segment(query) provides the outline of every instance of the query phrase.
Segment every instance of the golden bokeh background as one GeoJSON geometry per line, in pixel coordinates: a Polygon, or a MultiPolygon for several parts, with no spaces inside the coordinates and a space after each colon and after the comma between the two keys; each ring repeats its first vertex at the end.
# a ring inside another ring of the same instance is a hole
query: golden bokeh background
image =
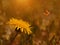
{"type": "MultiPolygon", "coordinates": [[[[13,28],[11,29],[7,24],[6,26],[6,22],[8,22],[11,18],[15,18],[19,20],[19,19],[23,19],[21,20],[28,22],[30,25],[31,23],[32,28],[33,32],[32,30],[33,34],[31,35],[33,35],[33,39],[32,39],[34,44],[33,45],[40,45],[38,44],[43,45],[49,45],[51,43],[53,45],[56,43],[54,41],[56,37],[57,41],[59,41],[59,43],[59,45],[60,45],[60,41],[59,38],[60,40],[60,0],[0,0],[0,45],[9,45],[5,43],[8,43],[6,42],[10,43],[9,42],[11,39],[9,39],[11,35],[12,38],[12,34],[14,37],[14,33],[15,34],[13,30],[15,29],[13,28]],[[53,40],[50,42],[48,41],[53,40]],[[7,40],[8,37],[8,41],[7,40]]],[[[16,43],[18,43],[18,44],[16,44],[17,45],[21,45],[21,44],[19,44],[21,42],[19,39],[21,38],[18,36],[17,36],[14,43],[13,43],[13,45],[15,45],[15,44],[16,43]]],[[[23,43],[22,45],[23,45],[24,45],[23,43]]],[[[27,45],[29,45],[28,43],[27,45]]],[[[33,44],[29,44],[31,45],[33,44]]]]}

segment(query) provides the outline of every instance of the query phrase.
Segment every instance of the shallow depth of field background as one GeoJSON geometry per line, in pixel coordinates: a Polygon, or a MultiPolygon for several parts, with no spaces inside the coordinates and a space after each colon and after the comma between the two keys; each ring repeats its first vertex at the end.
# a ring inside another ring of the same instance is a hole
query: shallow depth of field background
{"type": "MultiPolygon", "coordinates": [[[[22,43],[25,43],[25,44],[20,44],[21,43],[21,40],[24,40],[24,38],[23,39],[20,38],[21,36],[19,33],[18,36],[15,39],[11,45],[60,45],[60,0],[0,0],[0,45],[9,45],[10,41],[11,40],[10,37],[14,37],[14,34],[15,34],[13,30],[15,30],[15,29],[13,29],[13,28],[11,29],[11,28],[9,28],[9,26],[7,25],[5,23],[10,20],[11,18],[21,19],[29,23],[29,24],[31,24],[32,29],[31,29],[33,33],[31,38],[31,40],[33,44],[31,44],[30,42],[27,41],[27,40],[29,40],[30,38],[26,40],[23,42],[22,43]],[[24,42],[27,41],[27,43],[24,42]]],[[[28,38],[26,36],[23,37],[28,38]]]]}

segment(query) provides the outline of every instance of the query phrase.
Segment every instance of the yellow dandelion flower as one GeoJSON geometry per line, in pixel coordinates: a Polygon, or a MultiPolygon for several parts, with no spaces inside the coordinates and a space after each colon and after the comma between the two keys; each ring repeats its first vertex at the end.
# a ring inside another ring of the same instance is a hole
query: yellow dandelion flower
{"type": "Polygon", "coordinates": [[[11,20],[6,23],[9,24],[12,28],[12,24],[16,29],[16,27],[21,28],[21,32],[25,31],[23,32],[30,34],[33,32],[30,30],[30,26],[32,26],[28,23],[22,20],[17,20],[19,19],[11,18],[13,19],[9,19],[11,20]],[[25,30],[24,31],[24,29],[25,29],[25,30]]]}

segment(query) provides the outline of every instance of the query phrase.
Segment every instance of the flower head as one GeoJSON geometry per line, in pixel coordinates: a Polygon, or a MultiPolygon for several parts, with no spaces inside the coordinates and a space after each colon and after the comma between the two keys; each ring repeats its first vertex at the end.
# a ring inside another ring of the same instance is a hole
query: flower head
{"type": "Polygon", "coordinates": [[[30,26],[32,26],[28,23],[20,19],[20,20],[13,18],[11,19],[6,23],[8,24],[12,27],[13,25],[15,29],[16,27],[21,28],[21,32],[24,32],[30,34],[33,32],[30,30],[30,26]]]}

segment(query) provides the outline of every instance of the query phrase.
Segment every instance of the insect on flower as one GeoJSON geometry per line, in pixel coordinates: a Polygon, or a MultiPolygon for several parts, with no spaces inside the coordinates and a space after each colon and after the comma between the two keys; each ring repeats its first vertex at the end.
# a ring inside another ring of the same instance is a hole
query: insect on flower
{"type": "Polygon", "coordinates": [[[19,30],[20,27],[21,30],[20,31],[28,34],[28,35],[32,33],[30,26],[32,26],[30,24],[26,22],[21,19],[20,20],[14,18],[10,19],[7,23],[8,25],[12,27],[13,25],[15,29],[17,26],[19,30]]]}

